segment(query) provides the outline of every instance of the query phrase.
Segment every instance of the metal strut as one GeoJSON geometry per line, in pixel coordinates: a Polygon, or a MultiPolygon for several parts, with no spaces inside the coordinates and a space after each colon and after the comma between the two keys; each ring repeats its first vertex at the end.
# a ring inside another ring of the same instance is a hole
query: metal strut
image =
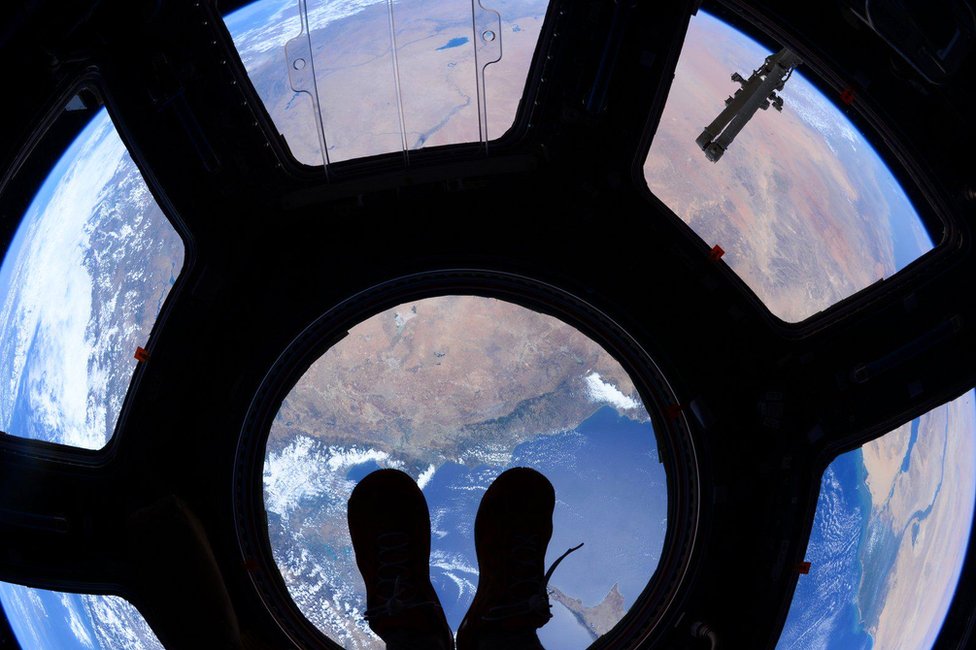
{"type": "Polygon", "coordinates": [[[771,106],[778,111],[782,111],[783,99],[776,92],[781,91],[794,69],[803,62],[788,49],[784,48],[777,53],[766,58],[762,66],[756,70],[746,79],[736,72],[731,75],[731,79],[742,86],[735,93],[725,101],[726,106],[714,121],[708,125],[696,139],[696,144],[703,150],[710,161],[717,162],[740,131],[759,109],[766,110],[771,106]]]}

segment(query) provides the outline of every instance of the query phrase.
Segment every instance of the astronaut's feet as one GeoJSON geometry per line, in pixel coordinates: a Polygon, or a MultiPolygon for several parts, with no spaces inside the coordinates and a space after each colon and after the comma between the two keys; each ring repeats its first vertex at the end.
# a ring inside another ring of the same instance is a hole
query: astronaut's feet
{"type": "Polygon", "coordinates": [[[366,585],[367,607],[364,615],[371,629],[384,640],[389,650],[452,650],[453,637],[436,594],[430,581],[430,516],[423,493],[411,477],[399,470],[385,469],[368,474],[354,489],[348,504],[348,522],[357,563],[366,585]]]}
{"type": "Polygon", "coordinates": [[[547,574],[545,567],[545,555],[553,530],[552,517],[555,504],[555,494],[552,484],[540,472],[527,468],[514,468],[502,473],[488,489],[482,499],[475,522],[475,539],[479,570],[479,583],[474,599],[458,630],[457,650],[485,650],[501,648],[512,650],[537,650],[542,648],[536,631],[552,618],[547,588],[549,578],[562,557],[555,562],[547,574]]]}

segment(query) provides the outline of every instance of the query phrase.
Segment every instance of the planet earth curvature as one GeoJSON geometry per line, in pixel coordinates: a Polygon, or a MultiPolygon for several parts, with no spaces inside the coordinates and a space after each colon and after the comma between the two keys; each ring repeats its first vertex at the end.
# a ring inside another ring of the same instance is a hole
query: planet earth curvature
{"type": "MultiPolygon", "coordinates": [[[[692,19],[658,131],[643,169],[649,188],[708,243],[723,246],[728,263],[774,314],[788,321],[802,320],[882,278],[889,277],[931,249],[932,243],[911,203],[883,161],[852,123],[798,72],[793,75],[782,92],[784,112],[758,111],[718,163],[707,162],[693,140],[724,106],[723,101],[739,87],[730,78],[732,71],[748,76],[771,52],[716,18],[701,12],[692,19]]],[[[815,520],[806,556],[812,571],[800,579],[778,647],[794,649],[930,648],[941,626],[959,576],[968,543],[976,490],[976,416],[972,392],[836,459],[823,475],[815,520]]]]}
{"type": "MultiPolygon", "coordinates": [[[[716,166],[707,162],[692,141],[734,89],[727,75],[754,69],[768,51],[701,11],[692,22],[674,85],[645,169],[649,187],[710,244],[722,244],[732,267],[776,315],[798,321],[903,267],[932,246],[896,180],[856,128],[799,73],[786,85],[784,114],[759,113],[716,166]]],[[[182,266],[182,244],[160,211],[103,111],[78,137],[36,196],[0,269],[0,427],[11,434],[96,449],[109,440],[132,373],[133,346],[145,343],[163,301],[182,266]]],[[[779,648],[930,648],[954,592],[972,523],[976,458],[973,398],[971,393],[835,460],[824,474],[808,552],[812,572],[800,579],[779,648]]],[[[480,491],[507,464],[535,464],[556,478],[578,476],[592,484],[610,482],[598,468],[637,448],[649,461],[620,477],[649,489],[656,483],[640,473],[654,470],[646,421],[627,402],[636,398],[625,377],[585,365],[567,379],[582,410],[560,413],[561,427],[527,429],[495,446],[451,446],[428,438],[411,453],[377,447],[381,441],[329,439],[283,421],[269,443],[264,486],[275,553],[296,601],[322,630],[352,648],[375,644],[362,624],[356,581],[341,547],[322,542],[342,538],[342,531],[308,531],[331,515],[348,486],[373,467],[398,464],[421,482],[431,503],[437,544],[433,580],[455,626],[477,580],[468,530],[480,491]],[[306,493],[284,489],[307,476],[287,464],[299,462],[319,470],[306,493]],[[311,538],[309,561],[287,555],[311,538]]],[[[24,648],[159,648],[158,641],[134,608],[119,597],[62,594],[0,584],[0,600],[24,648]]],[[[603,553],[607,564],[625,568],[609,583],[587,579],[571,556],[553,578],[554,621],[543,631],[549,648],[584,647],[628,606],[654,570],[654,546],[633,543],[663,532],[666,521],[650,517],[630,532],[615,517],[601,528],[632,542],[603,553]]],[[[284,67],[283,44],[298,33],[296,2],[261,0],[225,18],[250,75],[273,117],[300,161],[322,161],[306,99],[291,92],[284,67]]],[[[429,104],[412,97],[408,147],[431,146],[472,138],[471,83],[456,72],[471,51],[449,21],[410,21],[417,61],[431,61],[431,79],[415,78],[433,92],[429,104]]],[[[509,126],[525,78],[518,56],[530,55],[546,8],[545,2],[496,2],[502,17],[508,60],[487,69],[490,138],[509,126]]],[[[310,2],[320,34],[347,35],[336,43],[356,54],[356,34],[368,30],[377,2],[310,2]]],[[[387,141],[356,125],[362,116],[327,105],[330,155],[336,160],[380,151],[387,141]]],[[[567,498],[552,551],[577,543],[597,514],[572,480],[560,480],[567,498]]],[[[450,350],[433,349],[426,361],[455,359],[450,350]]],[[[402,331],[420,324],[405,306],[402,331]]],[[[363,84],[355,75],[335,71],[348,84],[363,84]]],[[[382,326],[400,328],[394,312],[382,326]]]]}

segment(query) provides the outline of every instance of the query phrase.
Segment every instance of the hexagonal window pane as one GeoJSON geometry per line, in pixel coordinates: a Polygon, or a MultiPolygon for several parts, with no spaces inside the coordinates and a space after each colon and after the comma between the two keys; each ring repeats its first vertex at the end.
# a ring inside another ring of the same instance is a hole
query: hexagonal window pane
{"type": "Polygon", "coordinates": [[[427,500],[432,522],[431,579],[449,623],[455,631],[471,603],[480,578],[472,529],[485,488],[507,467],[528,466],[545,473],[556,489],[553,537],[548,547],[547,565],[567,549],[582,542],[586,545],[559,565],[549,584],[554,617],[539,633],[546,648],[586,648],[615,625],[641,595],[655,571],[662,552],[667,525],[667,484],[651,422],[629,374],[601,346],[560,320],[505,301],[473,296],[444,296],[404,304],[364,320],[311,365],[283,401],[267,440],[264,473],[264,498],[273,555],[290,594],[303,614],[324,634],[348,648],[383,648],[364,620],[365,588],[355,562],[346,516],[348,497],[358,481],[377,468],[400,468],[416,480],[427,500]]]}
{"type": "Polygon", "coordinates": [[[162,646],[144,618],[132,604],[121,597],[84,594],[70,594],[31,588],[0,582],[0,601],[17,640],[23,649],[38,650],[162,650],[162,646]]]}
{"type": "Polygon", "coordinates": [[[767,59],[775,54],[720,20],[701,11],[691,21],[664,111],[642,171],[649,189],[710,246],[719,245],[725,252],[724,260],[775,315],[789,322],[798,322],[898,271],[934,247],[932,241],[908,198],[880,156],[848,118],[804,77],[803,64],[790,74],[790,57],[767,59]],[[763,102],[731,142],[721,139],[735,133],[736,116],[724,124],[720,116],[727,105],[737,109],[738,117],[750,114],[745,102],[752,87],[763,102]],[[775,90],[777,81],[788,76],[781,90],[775,90]],[[771,86],[760,86],[764,79],[772,79],[771,86]]]}
{"type": "Polygon", "coordinates": [[[823,475],[815,519],[805,558],[812,564],[808,575],[800,577],[788,618],[777,648],[811,650],[841,648],[901,648],[907,650],[931,649],[951,603],[966,555],[976,498],[976,412],[973,391],[857,449],[837,457],[823,475]]]}
{"type": "Polygon", "coordinates": [[[459,0],[430,3],[419,0],[344,2],[317,0],[258,0],[224,18],[251,81],[296,160],[310,166],[397,151],[409,151],[431,146],[495,140],[512,126],[549,0],[503,0],[481,3],[459,0]]]}
{"type": "Polygon", "coordinates": [[[0,272],[0,428],[7,434],[97,450],[111,439],[137,362],[134,355],[138,346],[145,347],[160,310],[184,263],[184,242],[159,207],[104,109],[99,110],[58,160],[36,192],[6,252],[0,272]]]}

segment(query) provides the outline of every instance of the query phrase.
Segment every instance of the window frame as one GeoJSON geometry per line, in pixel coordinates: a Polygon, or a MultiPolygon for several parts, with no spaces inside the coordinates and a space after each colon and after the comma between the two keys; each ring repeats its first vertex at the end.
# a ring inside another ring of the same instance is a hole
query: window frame
{"type": "MultiPolygon", "coordinates": [[[[27,210],[45,181],[68,149],[101,110],[105,110],[112,125],[163,215],[180,238],[183,248],[183,263],[173,285],[166,296],[144,344],[144,349],[151,354],[156,341],[181,294],[196,263],[197,251],[192,234],[180,217],[130,135],[124,121],[119,117],[110,89],[97,69],[90,69],[70,80],[48,103],[39,120],[31,127],[28,138],[20,146],[14,162],[0,180],[0,211],[12,205],[11,214],[20,214],[0,232],[3,260],[23,222],[27,210]],[[63,130],[53,146],[44,147],[44,157],[27,166],[39,146],[53,130],[60,117],[66,113],[69,102],[81,93],[91,93],[97,103],[77,129],[63,130]],[[29,173],[27,178],[19,177],[26,166],[29,173]]],[[[105,467],[115,458],[126,424],[145,372],[145,364],[140,362],[133,369],[112,433],[103,447],[94,450],[19,436],[0,431],[0,453],[10,452],[23,457],[53,460],[93,468],[105,467]]]]}
{"type": "Polygon", "coordinates": [[[527,70],[525,84],[511,125],[503,134],[486,142],[465,142],[425,147],[409,150],[410,162],[406,164],[403,151],[399,150],[339,161],[325,165],[310,165],[300,162],[292,153],[284,137],[280,132],[249,76],[225,21],[225,16],[261,0],[211,0],[209,5],[228,54],[227,63],[231,73],[250,105],[260,107],[255,111],[257,123],[282,166],[293,177],[310,180],[341,179],[376,174],[383,171],[405,171],[412,167],[479,157],[502,155],[513,152],[531,134],[536,106],[535,98],[549,86],[542,72],[553,44],[553,36],[563,0],[549,0],[534,52],[527,70]]]}
{"type": "MultiPolygon", "coordinates": [[[[725,0],[708,0],[703,7],[711,16],[772,51],[787,47],[799,52],[804,62],[804,77],[823,97],[848,118],[885,165],[910,201],[933,243],[934,247],[889,277],[876,281],[823,309],[795,322],[788,321],[776,315],[742,278],[726,264],[717,265],[727,282],[750,302],[767,323],[782,336],[792,339],[807,337],[886,298],[897,296],[909,283],[939,272],[952,263],[963,242],[961,228],[939,192],[933,178],[913,160],[909,147],[861,101],[846,106],[839,102],[843,77],[832,70],[817,56],[811,56],[783,31],[774,32],[770,24],[755,24],[733,10],[725,0]]],[[[631,168],[632,180],[640,195],[660,213],[666,215],[673,231],[704,259],[716,242],[707,242],[665,203],[650,190],[643,174],[643,166],[648,156],[671,90],[670,84],[659,104],[648,118],[631,168]]]]}

